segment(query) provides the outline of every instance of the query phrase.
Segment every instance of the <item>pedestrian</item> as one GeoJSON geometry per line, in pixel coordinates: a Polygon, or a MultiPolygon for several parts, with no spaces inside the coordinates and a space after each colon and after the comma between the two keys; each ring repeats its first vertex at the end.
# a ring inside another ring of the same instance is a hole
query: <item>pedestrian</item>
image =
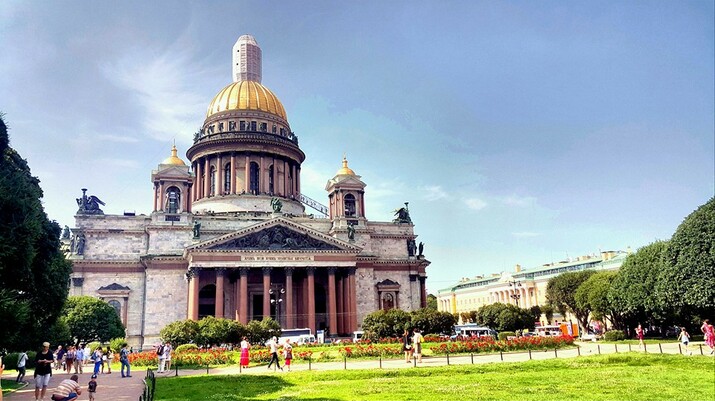
{"type": "Polygon", "coordinates": [[[414,350],[414,356],[417,357],[417,362],[421,363],[422,361],[422,343],[424,339],[422,335],[421,334],[419,329],[414,329],[414,333],[412,341],[414,350]]]}
{"type": "Polygon", "coordinates": [[[104,356],[101,347],[97,347],[93,353],[91,359],[91,360],[94,364],[94,372],[93,370],[94,375],[98,375],[102,366],[102,360],[104,356]]]}
{"type": "Polygon", "coordinates": [[[689,351],[688,348],[690,337],[689,333],[687,332],[685,327],[682,327],[680,332],[678,336],[678,340],[682,343],[685,348],[685,352],[689,354],[690,355],[692,355],[692,351],[689,351]]]}
{"type": "Polygon", "coordinates": [[[643,329],[641,324],[638,324],[637,328],[636,329],[636,334],[639,341],[639,348],[643,348],[645,347],[644,342],[644,329],[643,329]]]}
{"type": "Polygon", "coordinates": [[[85,359],[85,352],[84,345],[80,343],[78,346],[76,353],[76,358],[74,364],[74,373],[77,374],[82,374],[83,372],[83,366],[85,359]]]}
{"type": "Polygon", "coordinates": [[[37,353],[35,360],[35,369],[34,373],[35,383],[35,401],[44,400],[47,387],[49,384],[52,373],[52,366],[54,361],[53,354],[50,350],[50,342],[44,342],[42,351],[37,353]]]}
{"type": "Polygon", "coordinates": [[[111,347],[107,347],[106,357],[106,361],[105,361],[107,369],[107,374],[111,374],[111,365],[113,361],[114,357],[114,353],[111,347]]]}
{"type": "Polygon", "coordinates": [[[170,371],[171,369],[171,364],[173,347],[171,346],[170,342],[166,342],[165,345],[164,352],[165,356],[165,360],[166,366],[165,371],[170,371]]]}
{"type": "Polygon", "coordinates": [[[59,369],[62,365],[62,360],[64,356],[64,352],[63,348],[60,344],[53,354],[54,368],[55,369],[59,369]]]}
{"type": "Polygon", "coordinates": [[[700,329],[704,335],[704,340],[706,345],[711,349],[710,354],[715,354],[715,330],[712,324],[711,325],[709,319],[705,319],[700,329]]]}
{"type": "Polygon", "coordinates": [[[74,365],[74,363],[76,356],[76,352],[74,346],[70,345],[67,350],[65,354],[65,369],[68,374],[71,374],[71,371],[74,365]]]}
{"type": "Polygon", "coordinates": [[[248,368],[250,361],[250,353],[249,355],[250,344],[248,341],[246,336],[244,336],[240,344],[241,345],[241,349],[240,364],[243,368],[248,368]]]}
{"type": "Polygon", "coordinates": [[[97,388],[97,383],[96,378],[97,380],[97,374],[93,374],[89,383],[88,384],[89,399],[90,401],[94,401],[95,399],[95,395],[97,388]]]}
{"type": "Polygon", "coordinates": [[[287,337],[285,340],[285,344],[283,346],[283,350],[285,363],[284,364],[289,372],[291,371],[291,362],[293,357],[292,350],[292,344],[291,346],[290,341],[287,337]]]}
{"type": "Polygon", "coordinates": [[[281,366],[280,365],[278,355],[278,344],[277,339],[274,335],[269,343],[270,345],[271,355],[271,359],[268,365],[268,367],[269,371],[271,367],[274,362],[275,362],[277,368],[281,370],[282,371],[283,370],[281,366]]]}
{"type": "Polygon", "coordinates": [[[159,359],[159,363],[157,372],[160,373],[164,372],[165,365],[166,359],[164,349],[165,351],[165,345],[161,342],[157,349],[157,355],[159,359]]]}
{"type": "Polygon", "coordinates": [[[28,356],[26,352],[21,352],[18,358],[17,366],[18,374],[16,381],[18,383],[23,383],[26,372],[26,364],[28,360],[28,356]]]}
{"type": "MultiPolygon", "coordinates": [[[[1,378],[5,368],[5,367],[2,361],[2,357],[0,355],[0,376],[1,378]]],[[[2,393],[3,395],[1,380],[0,383],[0,401],[2,401],[3,397],[2,393]]]]}
{"type": "Polygon", "coordinates": [[[402,350],[404,353],[405,357],[405,361],[406,363],[410,363],[411,358],[413,349],[412,350],[411,339],[409,333],[409,332],[406,328],[403,333],[402,340],[402,350]]]}
{"type": "Polygon", "coordinates": [[[123,346],[119,352],[120,354],[121,372],[121,376],[122,378],[127,377],[131,377],[130,372],[130,365],[128,357],[129,356],[129,352],[127,349],[127,344],[125,343],[124,342],[123,346]],[[124,372],[126,366],[126,376],[124,372]]]}
{"type": "Polygon", "coordinates": [[[77,381],[79,380],[77,375],[72,375],[70,379],[63,380],[55,390],[51,398],[54,401],[75,401],[82,392],[80,386],[77,381]]]}

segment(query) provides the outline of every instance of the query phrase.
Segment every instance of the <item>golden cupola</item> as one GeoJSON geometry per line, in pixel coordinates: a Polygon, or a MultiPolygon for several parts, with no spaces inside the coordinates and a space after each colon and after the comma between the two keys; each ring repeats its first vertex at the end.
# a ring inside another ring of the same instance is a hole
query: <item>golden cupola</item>
{"type": "Polygon", "coordinates": [[[177,149],[175,145],[173,145],[172,148],[171,152],[171,156],[167,158],[159,164],[162,164],[160,165],[182,166],[186,166],[186,163],[181,159],[177,156],[177,149]]]}
{"type": "Polygon", "coordinates": [[[354,171],[348,167],[348,162],[346,158],[346,156],[344,156],[342,162],[342,168],[338,170],[336,174],[337,176],[344,175],[350,175],[354,176],[356,175],[354,171]]]}
{"type": "Polygon", "coordinates": [[[218,113],[234,110],[242,110],[259,111],[275,115],[288,122],[285,110],[282,104],[275,94],[259,82],[251,81],[238,81],[230,84],[223,88],[213,99],[209,105],[206,117],[209,118],[218,113]]]}

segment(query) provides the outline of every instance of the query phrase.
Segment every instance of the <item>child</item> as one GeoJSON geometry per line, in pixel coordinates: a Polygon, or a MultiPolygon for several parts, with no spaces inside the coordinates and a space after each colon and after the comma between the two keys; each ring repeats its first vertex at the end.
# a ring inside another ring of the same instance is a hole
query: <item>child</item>
{"type": "Polygon", "coordinates": [[[283,347],[285,363],[284,361],[284,364],[287,368],[289,372],[291,371],[292,349],[289,338],[288,340],[287,338],[283,347]]]}
{"type": "Polygon", "coordinates": [[[689,340],[690,336],[685,327],[682,327],[680,332],[678,338],[681,342],[685,348],[685,352],[689,354],[690,355],[692,355],[692,351],[689,351],[688,348],[689,340]]]}
{"type": "Polygon", "coordinates": [[[88,384],[89,399],[90,401],[94,401],[95,399],[95,395],[97,387],[97,383],[96,378],[97,380],[97,374],[93,374],[89,383],[88,384]]]}

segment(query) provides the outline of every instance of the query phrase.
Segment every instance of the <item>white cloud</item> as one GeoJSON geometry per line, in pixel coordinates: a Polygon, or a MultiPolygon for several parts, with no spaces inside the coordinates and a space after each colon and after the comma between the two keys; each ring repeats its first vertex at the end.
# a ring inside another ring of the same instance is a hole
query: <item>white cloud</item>
{"type": "Polygon", "coordinates": [[[540,233],[532,232],[513,232],[512,235],[513,236],[517,238],[527,238],[536,237],[541,235],[540,233]]]}
{"type": "Polygon", "coordinates": [[[515,195],[512,195],[507,197],[502,200],[503,203],[510,206],[521,207],[526,207],[534,205],[536,202],[536,198],[529,196],[520,197],[515,195]]]}
{"type": "Polygon", "coordinates": [[[428,186],[424,187],[419,187],[423,194],[423,198],[428,201],[435,201],[447,198],[448,194],[443,190],[441,186],[428,186]]]}
{"type": "Polygon", "coordinates": [[[476,198],[469,198],[464,200],[464,202],[468,208],[477,211],[484,209],[487,205],[488,204],[484,201],[480,199],[476,198]]]}

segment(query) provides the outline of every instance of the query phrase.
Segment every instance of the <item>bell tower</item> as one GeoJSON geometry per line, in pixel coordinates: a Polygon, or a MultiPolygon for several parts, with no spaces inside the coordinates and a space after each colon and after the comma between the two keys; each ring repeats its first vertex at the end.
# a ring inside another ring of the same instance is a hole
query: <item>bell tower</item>
{"type": "Polygon", "coordinates": [[[171,156],[160,163],[157,170],[152,171],[151,179],[154,185],[154,200],[153,213],[162,213],[167,216],[191,213],[191,201],[190,196],[194,178],[188,166],[177,155],[177,147],[174,145],[171,152],[171,156]]]}
{"type": "Polygon", "coordinates": [[[329,217],[333,222],[333,228],[345,228],[349,225],[362,227],[366,226],[365,208],[364,201],[364,189],[366,185],[354,171],[348,167],[348,161],[344,155],[342,163],[342,168],[338,170],[335,176],[328,181],[325,188],[329,195],[329,217]]]}

